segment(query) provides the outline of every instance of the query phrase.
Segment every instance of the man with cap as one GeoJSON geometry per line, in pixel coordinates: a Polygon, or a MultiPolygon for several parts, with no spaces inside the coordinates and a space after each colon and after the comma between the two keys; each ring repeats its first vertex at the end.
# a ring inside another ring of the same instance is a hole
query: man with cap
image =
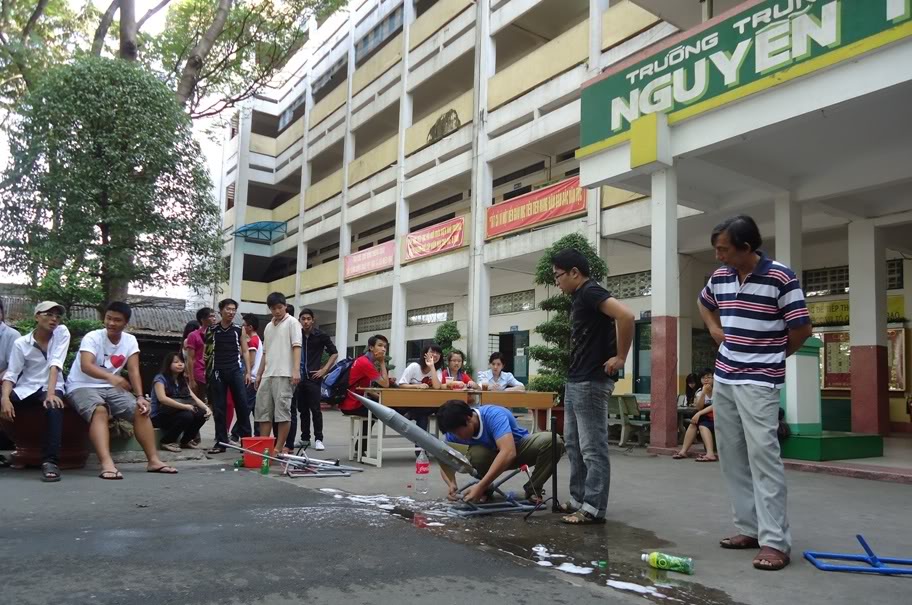
{"type": "Polygon", "coordinates": [[[0,419],[12,426],[11,437],[16,442],[16,413],[30,407],[41,406],[44,410],[46,421],[46,431],[43,441],[42,468],[42,480],[46,482],[60,481],[59,456],[63,426],[64,390],[63,367],[70,341],[70,334],[66,326],[61,324],[64,308],[53,301],[43,301],[35,307],[36,326],[33,331],[15,340],[11,349],[8,366],[2,382],[2,399],[0,403],[0,419]]]}

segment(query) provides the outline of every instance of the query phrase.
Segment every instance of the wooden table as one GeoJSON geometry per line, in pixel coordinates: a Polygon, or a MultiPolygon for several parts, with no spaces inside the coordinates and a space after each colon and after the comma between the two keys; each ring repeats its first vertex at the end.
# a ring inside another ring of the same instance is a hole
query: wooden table
{"type": "MultiPolygon", "coordinates": [[[[391,408],[436,408],[448,401],[453,400],[463,401],[471,405],[497,405],[507,408],[527,408],[533,416],[533,431],[536,426],[533,410],[549,409],[553,407],[558,393],[546,392],[514,391],[497,391],[434,389],[370,388],[363,391],[377,396],[381,404],[391,408]]],[[[369,427],[365,438],[367,446],[358,459],[354,448],[350,447],[349,461],[355,459],[366,464],[382,467],[383,452],[414,452],[415,446],[411,443],[406,447],[383,447],[385,426],[382,426],[374,439],[371,431],[374,421],[373,413],[368,409],[367,421],[369,427]],[[376,455],[370,456],[372,442],[375,443],[376,455]]],[[[356,439],[354,420],[352,421],[350,432],[350,444],[356,439]]],[[[434,435],[439,435],[435,425],[434,435]]],[[[361,418],[352,416],[353,419],[361,418]]]]}

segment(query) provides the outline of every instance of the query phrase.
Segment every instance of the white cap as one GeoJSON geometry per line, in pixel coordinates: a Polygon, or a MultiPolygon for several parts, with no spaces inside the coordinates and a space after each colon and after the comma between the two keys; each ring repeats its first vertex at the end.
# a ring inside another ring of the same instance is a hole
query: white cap
{"type": "Polygon", "coordinates": [[[45,313],[56,309],[61,316],[66,312],[63,306],[53,301],[42,301],[35,306],[34,314],[45,313]]]}

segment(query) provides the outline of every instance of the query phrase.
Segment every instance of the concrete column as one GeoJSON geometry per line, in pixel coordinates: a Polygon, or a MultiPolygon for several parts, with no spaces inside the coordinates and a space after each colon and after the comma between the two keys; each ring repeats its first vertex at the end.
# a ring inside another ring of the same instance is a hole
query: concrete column
{"type": "Polygon", "coordinates": [[[344,269],[345,263],[345,257],[349,255],[351,250],[351,228],[348,218],[348,168],[354,157],[355,142],[351,127],[351,114],[352,78],[355,68],[354,40],[355,26],[354,12],[349,12],[348,25],[348,76],[345,84],[347,88],[343,160],[343,185],[341,195],[338,289],[336,333],[336,342],[347,348],[349,330],[349,302],[345,295],[344,269]]]}
{"type": "Polygon", "coordinates": [[[490,268],[484,264],[483,250],[485,233],[486,209],[490,206],[493,193],[493,177],[491,168],[486,158],[488,140],[487,127],[487,101],[488,79],[495,74],[496,60],[496,48],[490,29],[491,0],[477,0],[476,5],[477,14],[476,27],[474,89],[475,119],[473,123],[473,152],[474,162],[472,178],[472,238],[470,248],[470,263],[468,297],[468,352],[472,365],[477,368],[486,366],[490,309],[490,268]]]}
{"type": "Polygon", "coordinates": [[[889,431],[889,378],[886,343],[886,264],[885,247],[881,230],[870,220],[849,223],[850,335],[852,420],[852,432],[886,435],[889,431]]]}
{"type": "MultiPolygon", "coordinates": [[[[799,359],[795,354],[786,359],[786,379],[783,404],[785,411],[785,419],[795,434],[819,434],[822,423],[818,382],[818,396],[812,398],[805,396],[811,385],[803,383],[812,377],[799,375],[799,359]]],[[[792,201],[790,193],[783,193],[774,198],[775,222],[775,259],[791,268],[800,279],[802,270],[802,215],[800,205],[792,201]]]]}
{"type": "Polygon", "coordinates": [[[652,372],[651,395],[651,446],[658,449],[673,448],[678,445],[676,403],[678,391],[677,363],[678,351],[678,320],[680,313],[677,207],[678,192],[676,171],[675,167],[666,167],[654,172],[651,177],[652,190],[651,194],[652,218],[651,232],[652,248],[651,261],[652,283],[652,343],[651,358],[652,372]]]}
{"type": "Polygon", "coordinates": [[[301,181],[297,225],[297,240],[298,244],[297,261],[295,276],[295,289],[297,308],[301,308],[303,304],[301,292],[307,284],[302,284],[301,273],[307,269],[308,244],[303,241],[303,236],[305,221],[305,193],[311,182],[311,172],[308,160],[309,138],[309,121],[313,103],[310,76],[309,71],[305,76],[305,92],[304,135],[302,139],[302,154],[301,181]]]}
{"type": "Polygon", "coordinates": [[[596,76],[599,72],[599,66],[601,54],[602,38],[602,20],[601,15],[609,8],[610,0],[589,0],[589,49],[588,70],[589,76],[596,76]]]}
{"type": "MultiPolygon", "coordinates": [[[[249,152],[252,118],[252,111],[248,106],[239,110],[237,174],[235,185],[235,231],[246,224],[246,211],[248,199],[249,179],[249,152]]],[[[224,295],[238,301],[242,299],[241,292],[242,288],[245,244],[244,238],[232,235],[229,277],[229,291],[224,295]]]]}

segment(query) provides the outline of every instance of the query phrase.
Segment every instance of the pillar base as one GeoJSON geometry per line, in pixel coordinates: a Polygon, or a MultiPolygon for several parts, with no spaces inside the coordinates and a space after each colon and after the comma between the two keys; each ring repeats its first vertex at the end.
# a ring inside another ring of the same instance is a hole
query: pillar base
{"type": "Polygon", "coordinates": [[[889,377],[886,347],[875,345],[870,346],[851,346],[851,381],[852,431],[856,433],[889,435],[889,377]]]}
{"type": "Polygon", "coordinates": [[[819,435],[792,435],[782,443],[782,458],[817,461],[842,460],[883,456],[883,437],[876,435],[825,431],[819,435]]]}
{"type": "Polygon", "coordinates": [[[661,448],[678,447],[677,397],[678,393],[677,360],[677,331],[678,318],[671,316],[652,317],[651,325],[652,337],[651,362],[651,410],[650,443],[652,447],[661,448]]]}

